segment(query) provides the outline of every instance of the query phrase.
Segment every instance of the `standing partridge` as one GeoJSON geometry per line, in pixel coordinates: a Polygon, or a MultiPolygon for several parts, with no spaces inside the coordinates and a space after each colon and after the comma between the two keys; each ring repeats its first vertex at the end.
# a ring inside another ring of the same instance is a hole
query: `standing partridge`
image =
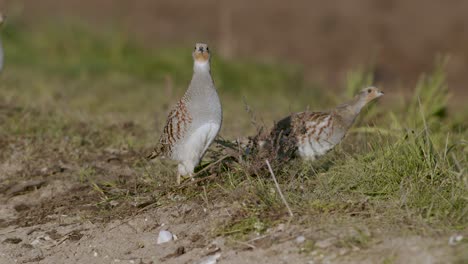
{"type": "Polygon", "coordinates": [[[147,158],[153,159],[159,156],[168,158],[178,162],[177,184],[180,184],[182,175],[192,177],[194,172],[194,168],[198,165],[206,151],[217,135],[221,127],[222,119],[222,110],[220,101],[210,71],[210,51],[207,45],[202,43],[197,43],[192,54],[194,60],[193,75],[189,86],[183,97],[179,101],[169,114],[167,121],[159,141],[159,144],[147,158]]]}
{"type": "Polygon", "coordinates": [[[330,111],[322,112],[305,112],[295,113],[279,121],[271,131],[267,146],[272,147],[280,157],[288,157],[297,155],[306,160],[314,160],[328,152],[341,142],[349,128],[350,128],[363,107],[370,102],[384,94],[375,87],[369,87],[362,90],[349,102],[341,105],[330,111]]]}

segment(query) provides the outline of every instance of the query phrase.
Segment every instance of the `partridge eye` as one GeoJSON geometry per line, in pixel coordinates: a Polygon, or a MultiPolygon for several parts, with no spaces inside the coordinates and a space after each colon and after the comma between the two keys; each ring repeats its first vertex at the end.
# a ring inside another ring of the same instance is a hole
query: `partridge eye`
{"type": "Polygon", "coordinates": [[[370,93],[373,91],[370,89],[368,89],[367,92],[370,93]]]}

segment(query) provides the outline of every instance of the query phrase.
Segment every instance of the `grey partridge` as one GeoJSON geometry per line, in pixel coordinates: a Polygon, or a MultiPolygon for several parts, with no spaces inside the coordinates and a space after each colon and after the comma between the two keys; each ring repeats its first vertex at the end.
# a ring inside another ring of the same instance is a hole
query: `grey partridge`
{"type": "Polygon", "coordinates": [[[369,87],[362,90],[349,102],[341,105],[332,110],[323,112],[305,112],[295,113],[277,122],[270,133],[269,140],[265,141],[266,147],[272,148],[281,157],[298,156],[306,160],[314,160],[328,152],[341,142],[363,107],[370,102],[384,94],[375,87],[369,87]]]}
{"type": "Polygon", "coordinates": [[[193,176],[194,170],[217,135],[221,127],[222,121],[222,110],[220,100],[211,76],[210,65],[210,51],[208,45],[201,43],[197,43],[192,54],[194,60],[193,75],[189,86],[183,97],[179,101],[169,114],[165,127],[159,141],[159,145],[155,149],[147,158],[152,159],[158,157],[165,157],[178,162],[177,183],[180,184],[181,176],[193,176]]]}

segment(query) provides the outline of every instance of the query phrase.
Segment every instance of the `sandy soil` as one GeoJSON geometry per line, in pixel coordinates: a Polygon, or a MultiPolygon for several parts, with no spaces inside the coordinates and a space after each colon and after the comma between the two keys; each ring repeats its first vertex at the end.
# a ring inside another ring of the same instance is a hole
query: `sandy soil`
{"type": "Polygon", "coordinates": [[[206,209],[199,205],[182,205],[148,210],[135,216],[103,223],[83,220],[75,215],[51,214],[46,217],[52,220],[46,223],[22,227],[10,226],[0,231],[0,263],[185,263],[201,263],[208,258],[218,256],[219,263],[380,263],[387,261],[394,263],[436,263],[450,263],[451,253],[455,249],[449,246],[447,237],[442,239],[414,236],[405,236],[395,237],[378,234],[379,230],[367,230],[363,232],[378,232],[372,235],[372,245],[361,248],[355,245],[351,248],[343,247],[341,240],[357,230],[347,227],[320,225],[313,227],[280,225],[260,236],[255,235],[245,243],[227,238],[211,236],[211,223],[216,223],[229,213],[228,206],[218,206],[206,209]],[[157,245],[157,238],[160,230],[167,230],[177,236],[177,240],[157,245]],[[299,242],[299,236],[304,236],[305,242],[299,242]]]}
{"type": "MultiPolygon", "coordinates": [[[[168,203],[123,200],[108,204],[104,211],[99,206],[99,194],[88,185],[73,180],[74,166],[64,164],[41,168],[34,178],[11,182],[12,177],[21,178],[26,165],[14,156],[2,164],[2,180],[11,184],[0,186],[0,263],[216,263],[208,260],[217,259],[219,263],[409,263],[451,263],[454,255],[459,254],[463,247],[449,245],[449,239],[452,234],[433,232],[426,235],[415,235],[406,228],[396,226],[380,225],[378,217],[374,219],[356,216],[335,222],[333,215],[318,215],[313,219],[304,219],[303,224],[279,223],[262,234],[253,233],[246,238],[240,239],[217,234],[216,229],[237,212],[235,204],[225,204],[221,202],[178,202],[182,199],[175,194],[168,203]],[[176,240],[157,245],[158,233],[166,229],[176,236],[176,240]]],[[[130,177],[134,172],[128,171],[131,158],[119,157],[118,162],[109,162],[110,155],[103,154],[101,161],[94,161],[94,165],[102,169],[102,174],[119,171],[130,177]]]]}

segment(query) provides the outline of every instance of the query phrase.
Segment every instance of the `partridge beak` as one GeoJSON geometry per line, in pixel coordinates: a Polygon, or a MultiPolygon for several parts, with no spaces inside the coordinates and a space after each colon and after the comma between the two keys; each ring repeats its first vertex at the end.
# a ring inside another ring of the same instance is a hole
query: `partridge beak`
{"type": "Polygon", "coordinates": [[[380,97],[384,95],[384,92],[380,91],[378,91],[377,96],[378,97],[380,97]]]}

